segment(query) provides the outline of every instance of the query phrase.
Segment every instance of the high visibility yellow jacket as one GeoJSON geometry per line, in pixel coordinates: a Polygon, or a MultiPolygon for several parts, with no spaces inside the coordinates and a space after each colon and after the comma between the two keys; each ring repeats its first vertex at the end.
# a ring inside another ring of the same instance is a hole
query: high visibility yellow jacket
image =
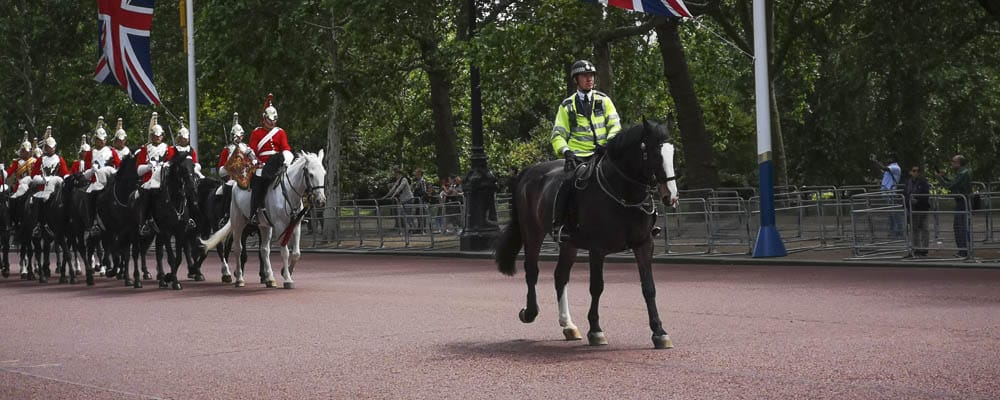
{"type": "Polygon", "coordinates": [[[576,111],[580,108],[580,100],[577,93],[564,100],[559,106],[550,140],[555,154],[561,157],[566,148],[572,151],[579,157],[592,157],[596,145],[604,146],[610,138],[614,137],[621,129],[618,112],[609,96],[597,91],[593,91],[593,97],[591,115],[585,116],[576,111]]]}

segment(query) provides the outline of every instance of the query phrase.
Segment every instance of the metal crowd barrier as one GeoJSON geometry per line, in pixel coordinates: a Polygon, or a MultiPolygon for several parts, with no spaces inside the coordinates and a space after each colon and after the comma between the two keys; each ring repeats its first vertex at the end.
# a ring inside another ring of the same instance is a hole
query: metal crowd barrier
{"type": "Polygon", "coordinates": [[[908,223],[910,236],[914,238],[909,244],[911,250],[910,255],[919,255],[921,259],[933,260],[938,259],[971,259],[974,255],[974,244],[971,233],[971,218],[969,198],[963,195],[915,195],[910,196],[914,199],[911,204],[922,199],[926,199],[930,205],[930,209],[926,211],[920,210],[908,210],[908,223]]]}
{"type": "Polygon", "coordinates": [[[909,246],[908,233],[905,228],[906,214],[903,203],[903,197],[901,193],[894,191],[886,191],[854,195],[850,197],[853,241],[853,250],[855,258],[867,258],[902,257],[910,251],[909,246]]]}

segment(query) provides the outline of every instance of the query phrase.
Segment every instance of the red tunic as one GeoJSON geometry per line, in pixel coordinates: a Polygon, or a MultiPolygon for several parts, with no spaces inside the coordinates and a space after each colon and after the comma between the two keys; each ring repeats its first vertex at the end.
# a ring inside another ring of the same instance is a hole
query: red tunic
{"type": "MultiPolygon", "coordinates": [[[[104,147],[110,150],[111,155],[109,160],[113,167],[117,169],[120,165],[120,158],[118,153],[115,149],[108,147],[104,147]]],[[[94,162],[94,153],[101,151],[97,149],[93,149],[85,154],[84,162],[87,167],[91,166],[94,162]]]]}
{"type": "MultiPolygon", "coordinates": [[[[87,169],[83,166],[88,165],[85,160],[77,160],[71,165],[73,165],[71,169],[70,174],[74,175],[80,173],[82,173],[87,169]]],[[[88,155],[89,157],[89,152],[88,155]]]]}
{"type": "Polygon", "coordinates": [[[220,168],[224,167],[227,162],[228,162],[229,154],[229,146],[226,146],[222,151],[219,157],[219,161],[217,167],[220,168]]]}
{"type": "Polygon", "coordinates": [[[27,162],[27,160],[23,160],[19,158],[15,158],[10,164],[6,172],[8,177],[14,177],[13,191],[16,192],[19,186],[19,180],[24,176],[15,176],[16,171],[22,162],[27,162]]]}
{"type": "MultiPolygon", "coordinates": [[[[149,163],[148,148],[152,144],[148,144],[141,147],[136,153],[137,166],[145,165],[149,163]]],[[[167,146],[161,143],[166,149],[163,155],[159,161],[162,162],[170,161],[174,154],[174,150],[173,146],[167,146]]],[[[148,182],[152,175],[152,170],[143,175],[143,183],[148,182]]]]}
{"type": "Polygon", "coordinates": [[[251,134],[249,145],[260,163],[265,164],[271,156],[287,151],[293,151],[288,142],[286,132],[280,128],[276,128],[276,133],[270,136],[270,130],[262,127],[257,127],[251,134]]]}
{"type": "MultiPolygon", "coordinates": [[[[60,156],[56,155],[58,158],[58,164],[53,172],[48,175],[53,176],[65,177],[69,174],[69,170],[64,159],[60,156]]],[[[42,167],[44,163],[43,159],[47,157],[45,155],[37,160],[33,166],[31,173],[31,177],[42,175],[42,167]]]]}

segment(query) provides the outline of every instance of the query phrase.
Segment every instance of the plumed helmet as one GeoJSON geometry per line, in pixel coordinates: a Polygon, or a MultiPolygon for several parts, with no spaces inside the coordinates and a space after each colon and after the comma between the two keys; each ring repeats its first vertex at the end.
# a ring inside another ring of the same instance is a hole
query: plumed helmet
{"type": "Polygon", "coordinates": [[[182,126],[178,131],[178,137],[190,140],[190,132],[187,128],[182,126]]]}
{"type": "Polygon", "coordinates": [[[30,152],[33,148],[33,145],[30,139],[27,131],[24,131],[23,141],[21,143],[19,147],[19,151],[22,150],[30,152]]]}
{"type": "Polygon", "coordinates": [[[98,119],[97,126],[94,132],[94,139],[106,140],[108,135],[106,130],[104,127],[104,117],[99,115],[98,119]]]}
{"type": "Polygon", "coordinates": [[[115,133],[115,139],[121,140],[125,140],[127,136],[126,132],[123,128],[123,120],[120,116],[117,120],[117,127],[115,133]]]}
{"type": "Polygon", "coordinates": [[[585,73],[595,73],[598,71],[595,67],[590,61],[586,60],[578,60],[572,65],[571,72],[571,78],[575,78],[578,74],[585,73]]]}
{"type": "Polygon", "coordinates": [[[276,122],[278,118],[278,113],[276,108],[272,105],[273,95],[269,93],[264,104],[262,115],[262,120],[265,119],[276,122]]]}
{"type": "Polygon", "coordinates": [[[158,124],[158,113],[153,111],[149,124],[148,133],[153,136],[162,137],[164,134],[164,130],[162,126],[158,124]]]}
{"type": "Polygon", "coordinates": [[[241,138],[244,136],[244,129],[239,123],[239,117],[238,113],[234,112],[233,117],[233,124],[230,133],[234,140],[238,137],[241,138]]]}
{"type": "Polygon", "coordinates": [[[46,130],[43,139],[44,146],[54,148],[56,147],[56,140],[51,136],[52,132],[52,127],[47,125],[46,130]]]}
{"type": "Polygon", "coordinates": [[[88,145],[87,135],[82,135],[81,138],[81,143],[79,147],[78,152],[87,152],[91,150],[91,148],[89,144],[88,145]]]}

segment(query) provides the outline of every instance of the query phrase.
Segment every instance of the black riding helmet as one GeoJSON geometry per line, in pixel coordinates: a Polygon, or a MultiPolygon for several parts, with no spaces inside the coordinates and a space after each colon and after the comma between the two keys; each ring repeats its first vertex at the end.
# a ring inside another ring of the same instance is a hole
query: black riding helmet
{"type": "Polygon", "coordinates": [[[571,69],[571,79],[575,79],[578,74],[585,73],[596,73],[597,71],[594,65],[590,61],[586,60],[579,60],[574,62],[571,69]]]}

